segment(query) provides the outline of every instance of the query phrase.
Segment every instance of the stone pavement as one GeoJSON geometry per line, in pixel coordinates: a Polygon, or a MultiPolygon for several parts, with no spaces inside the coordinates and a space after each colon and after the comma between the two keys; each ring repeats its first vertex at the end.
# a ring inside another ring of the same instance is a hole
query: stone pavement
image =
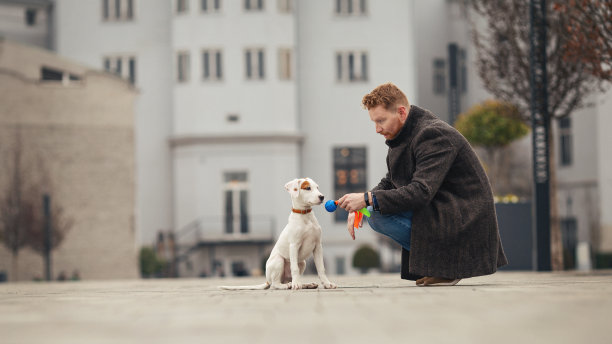
{"type": "MultiPolygon", "coordinates": [[[[92,281],[49,283],[0,284],[0,343],[293,343],[599,343],[612,343],[612,270],[585,274],[574,272],[559,273],[499,272],[493,275],[464,280],[454,287],[415,287],[414,282],[401,281],[398,275],[330,276],[341,288],[334,290],[264,291],[224,291],[216,289],[218,285],[260,284],[264,278],[145,280],[121,281],[92,281]]],[[[317,276],[305,276],[305,281],[317,281],[317,276]]]]}

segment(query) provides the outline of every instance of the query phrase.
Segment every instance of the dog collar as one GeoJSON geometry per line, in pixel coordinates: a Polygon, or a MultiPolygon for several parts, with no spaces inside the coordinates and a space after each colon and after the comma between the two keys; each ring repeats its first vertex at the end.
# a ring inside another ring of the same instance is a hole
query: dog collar
{"type": "Polygon", "coordinates": [[[312,208],[305,210],[300,210],[293,208],[292,207],[292,212],[300,214],[306,214],[311,212],[312,210],[312,208]]]}

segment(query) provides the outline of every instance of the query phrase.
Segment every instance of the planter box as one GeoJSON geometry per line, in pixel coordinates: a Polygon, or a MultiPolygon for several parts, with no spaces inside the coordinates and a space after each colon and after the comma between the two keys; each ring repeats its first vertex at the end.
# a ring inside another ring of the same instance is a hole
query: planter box
{"type": "Polygon", "coordinates": [[[524,203],[496,203],[496,209],[498,222],[502,245],[509,262],[507,266],[502,267],[500,270],[534,270],[534,241],[532,227],[532,207],[529,201],[524,203]]]}

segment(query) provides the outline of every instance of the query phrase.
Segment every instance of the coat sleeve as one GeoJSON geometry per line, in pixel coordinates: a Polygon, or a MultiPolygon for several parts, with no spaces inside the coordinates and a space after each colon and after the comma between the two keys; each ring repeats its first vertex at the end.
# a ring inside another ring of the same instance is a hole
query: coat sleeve
{"type": "Polygon", "coordinates": [[[371,190],[373,192],[379,190],[389,190],[394,188],[393,183],[390,181],[389,174],[388,172],[387,175],[383,178],[381,180],[379,184],[371,190]]]}
{"type": "MultiPolygon", "coordinates": [[[[430,203],[445,179],[457,155],[460,148],[452,142],[452,134],[434,127],[426,128],[423,132],[416,136],[413,142],[415,163],[415,170],[408,185],[389,190],[377,190],[376,196],[382,213],[397,213],[420,208],[430,203]]],[[[405,154],[411,154],[408,149],[405,154]]]]}

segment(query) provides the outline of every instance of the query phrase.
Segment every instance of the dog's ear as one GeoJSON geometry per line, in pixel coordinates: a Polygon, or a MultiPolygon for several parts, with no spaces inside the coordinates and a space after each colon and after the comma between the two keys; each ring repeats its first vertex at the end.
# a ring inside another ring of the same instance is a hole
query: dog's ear
{"type": "Polygon", "coordinates": [[[299,179],[295,179],[285,184],[285,188],[289,193],[292,197],[297,197],[299,193],[300,188],[300,184],[301,184],[303,180],[299,179]]]}

